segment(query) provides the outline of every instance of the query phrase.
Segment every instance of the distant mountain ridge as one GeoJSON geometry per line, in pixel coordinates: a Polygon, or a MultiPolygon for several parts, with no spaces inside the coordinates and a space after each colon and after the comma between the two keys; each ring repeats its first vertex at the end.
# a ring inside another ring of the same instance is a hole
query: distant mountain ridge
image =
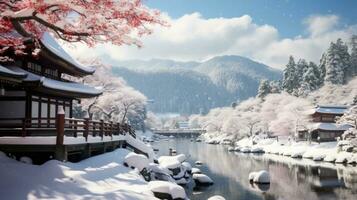
{"type": "Polygon", "coordinates": [[[182,114],[205,113],[211,108],[225,106],[229,105],[233,102],[243,100],[256,95],[260,80],[264,79],[273,80],[279,80],[283,72],[241,56],[218,56],[201,63],[197,62],[180,62],[172,60],[168,60],[154,59],[146,61],[140,60],[134,60],[118,62],[116,67],[113,67],[113,73],[125,79],[130,85],[138,90],[154,101],[149,107],[150,110],[161,113],[170,112],[174,112],[182,114]]]}

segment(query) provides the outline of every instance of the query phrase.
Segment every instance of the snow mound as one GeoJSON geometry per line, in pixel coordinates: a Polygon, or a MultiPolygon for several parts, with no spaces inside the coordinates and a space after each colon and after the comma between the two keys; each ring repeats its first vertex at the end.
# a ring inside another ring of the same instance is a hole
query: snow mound
{"type": "Polygon", "coordinates": [[[186,169],[186,171],[191,172],[192,171],[192,167],[190,163],[188,162],[183,162],[182,164],[186,169]]]}
{"type": "Polygon", "coordinates": [[[270,176],[268,172],[264,170],[262,170],[258,172],[251,172],[249,175],[249,181],[253,181],[255,183],[265,184],[269,184],[270,182],[270,176]]]}
{"type": "Polygon", "coordinates": [[[234,147],[230,147],[229,146],[228,151],[230,151],[230,152],[235,150],[235,148],[234,147]]]}
{"type": "Polygon", "coordinates": [[[155,196],[161,199],[166,197],[166,198],[170,199],[170,198],[166,196],[170,196],[172,200],[173,199],[186,199],[186,194],[184,188],[174,183],[167,182],[163,181],[152,181],[147,185],[149,185],[149,189],[153,192],[155,196]]]}
{"type": "Polygon", "coordinates": [[[225,198],[219,195],[214,195],[216,196],[213,196],[207,199],[208,200],[225,200],[225,198]]]}
{"type": "Polygon", "coordinates": [[[149,166],[149,161],[147,157],[143,155],[134,153],[135,152],[132,152],[125,156],[124,161],[128,166],[137,168],[140,172],[141,171],[149,166]]]}
{"type": "Polygon", "coordinates": [[[201,165],[204,164],[200,161],[196,161],[195,164],[197,165],[201,165]]]}
{"type": "Polygon", "coordinates": [[[196,184],[209,185],[213,184],[213,180],[211,178],[204,174],[193,174],[192,178],[193,178],[194,181],[195,179],[196,184]]]}
{"type": "Polygon", "coordinates": [[[202,173],[200,169],[198,168],[192,168],[192,172],[190,173],[195,174],[201,174],[202,173]]]}
{"type": "Polygon", "coordinates": [[[19,161],[26,164],[32,164],[33,162],[31,158],[23,156],[23,157],[20,158],[19,161]]]}
{"type": "Polygon", "coordinates": [[[180,155],[172,156],[162,156],[158,158],[158,161],[160,165],[169,169],[174,169],[180,167],[182,162],[186,159],[186,156],[183,154],[178,154],[180,155]]]}
{"type": "Polygon", "coordinates": [[[239,150],[243,153],[250,153],[251,151],[249,147],[244,147],[239,150]]]}

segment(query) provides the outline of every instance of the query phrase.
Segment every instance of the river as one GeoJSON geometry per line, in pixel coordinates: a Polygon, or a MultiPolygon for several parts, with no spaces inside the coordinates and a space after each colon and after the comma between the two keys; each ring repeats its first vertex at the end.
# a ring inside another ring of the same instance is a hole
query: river
{"type": "Polygon", "coordinates": [[[194,166],[195,161],[199,160],[203,162],[203,165],[199,167],[203,173],[212,178],[215,183],[211,186],[197,189],[185,188],[191,200],[205,200],[214,195],[220,195],[224,197],[228,200],[259,200],[263,199],[268,200],[280,200],[284,199],[293,200],[297,199],[312,200],[325,199],[323,200],[342,199],[349,199],[353,200],[357,199],[357,166],[351,166],[337,165],[329,163],[318,163],[310,160],[294,159],[276,155],[263,154],[259,155],[247,154],[227,151],[227,146],[219,145],[212,145],[201,142],[192,142],[188,139],[176,138],[165,141],[153,142],[152,146],[159,149],[158,155],[169,155],[169,148],[176,149],[178,154],[181,153],[188,155],[188,161],[194,166]],[[271,178],[271,185],[251,185],[248,180],[248,176],[251,171],[265,170],[269,171],[271,178]]]}

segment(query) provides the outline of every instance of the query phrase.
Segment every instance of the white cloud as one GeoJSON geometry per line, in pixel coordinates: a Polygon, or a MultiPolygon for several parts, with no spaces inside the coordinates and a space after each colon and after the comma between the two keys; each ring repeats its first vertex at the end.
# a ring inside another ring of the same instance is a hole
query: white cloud
{"type": "Polygon", "coordinates": [[[213,18],[205,19],[198,13],[191,13],[183,16],[177,19],[173,19],[166,14],[164,16],[170,24],[170,27],[155,27],[152,35],[143,38],[144,47],[139,49],[133,46],[114,46],[109,44],[99,45],[93,50],[81,45],[71,51],[76,57],[91,57],[96,56],[108,58],[115,60],[143,59],[159,58],[181,60],[204,60],[217,55],[233,54],[245,56],[277,68],[283,68],[287,62],[289,55],[318,62],[322,53],[328,46],[331,41],[335,40],[339,37],[347,41],[351,34],[357,32],[357,25],[337,29],[339,22],[339,17],[334,15],[319,16],[319,15],[310,16],[303,22],[306,27],[307,35],[294,38],[280,38],[278,29],[270,25],[259,25],[254,23],[252,18],[248,15],[235,18],[213,18]]]}

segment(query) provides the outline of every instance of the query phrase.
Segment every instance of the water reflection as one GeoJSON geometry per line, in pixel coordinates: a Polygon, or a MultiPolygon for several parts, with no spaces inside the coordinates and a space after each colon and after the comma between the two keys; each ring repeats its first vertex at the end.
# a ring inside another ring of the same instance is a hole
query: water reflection
{"type": "Polygon", "coordinates": [[[288,158],[280,156],[264,154],[260,155],[245,154],[232,152],[227,152],[227,147],[219,145],[210,145],[203,143],[198,143],[192,142],[188,139],[180,139],[156,143],[153,145],[160,149],[159,154],[167,156],[169,148],[174,148],[180,153],[187,154],[192,165],[197,160],[202,161],[203,165],[199,168],[214,180],[215,184],[209,187],[199,188],[199,192],[189,189],[191,199],[206,199],[211,196],[216,195],[220,195],[228,199],[265,199],[269,200],[280,199],[304,199],[308,200],[323,199],[356,199],[357,191],[357,167],[340,165],[336,165],[329,163],[317,163],[310,160],[300,160],[288,158]],[[268,170],[272,181],[270,185],[251,185],[247,179],[250,171],[268,170]]]}

